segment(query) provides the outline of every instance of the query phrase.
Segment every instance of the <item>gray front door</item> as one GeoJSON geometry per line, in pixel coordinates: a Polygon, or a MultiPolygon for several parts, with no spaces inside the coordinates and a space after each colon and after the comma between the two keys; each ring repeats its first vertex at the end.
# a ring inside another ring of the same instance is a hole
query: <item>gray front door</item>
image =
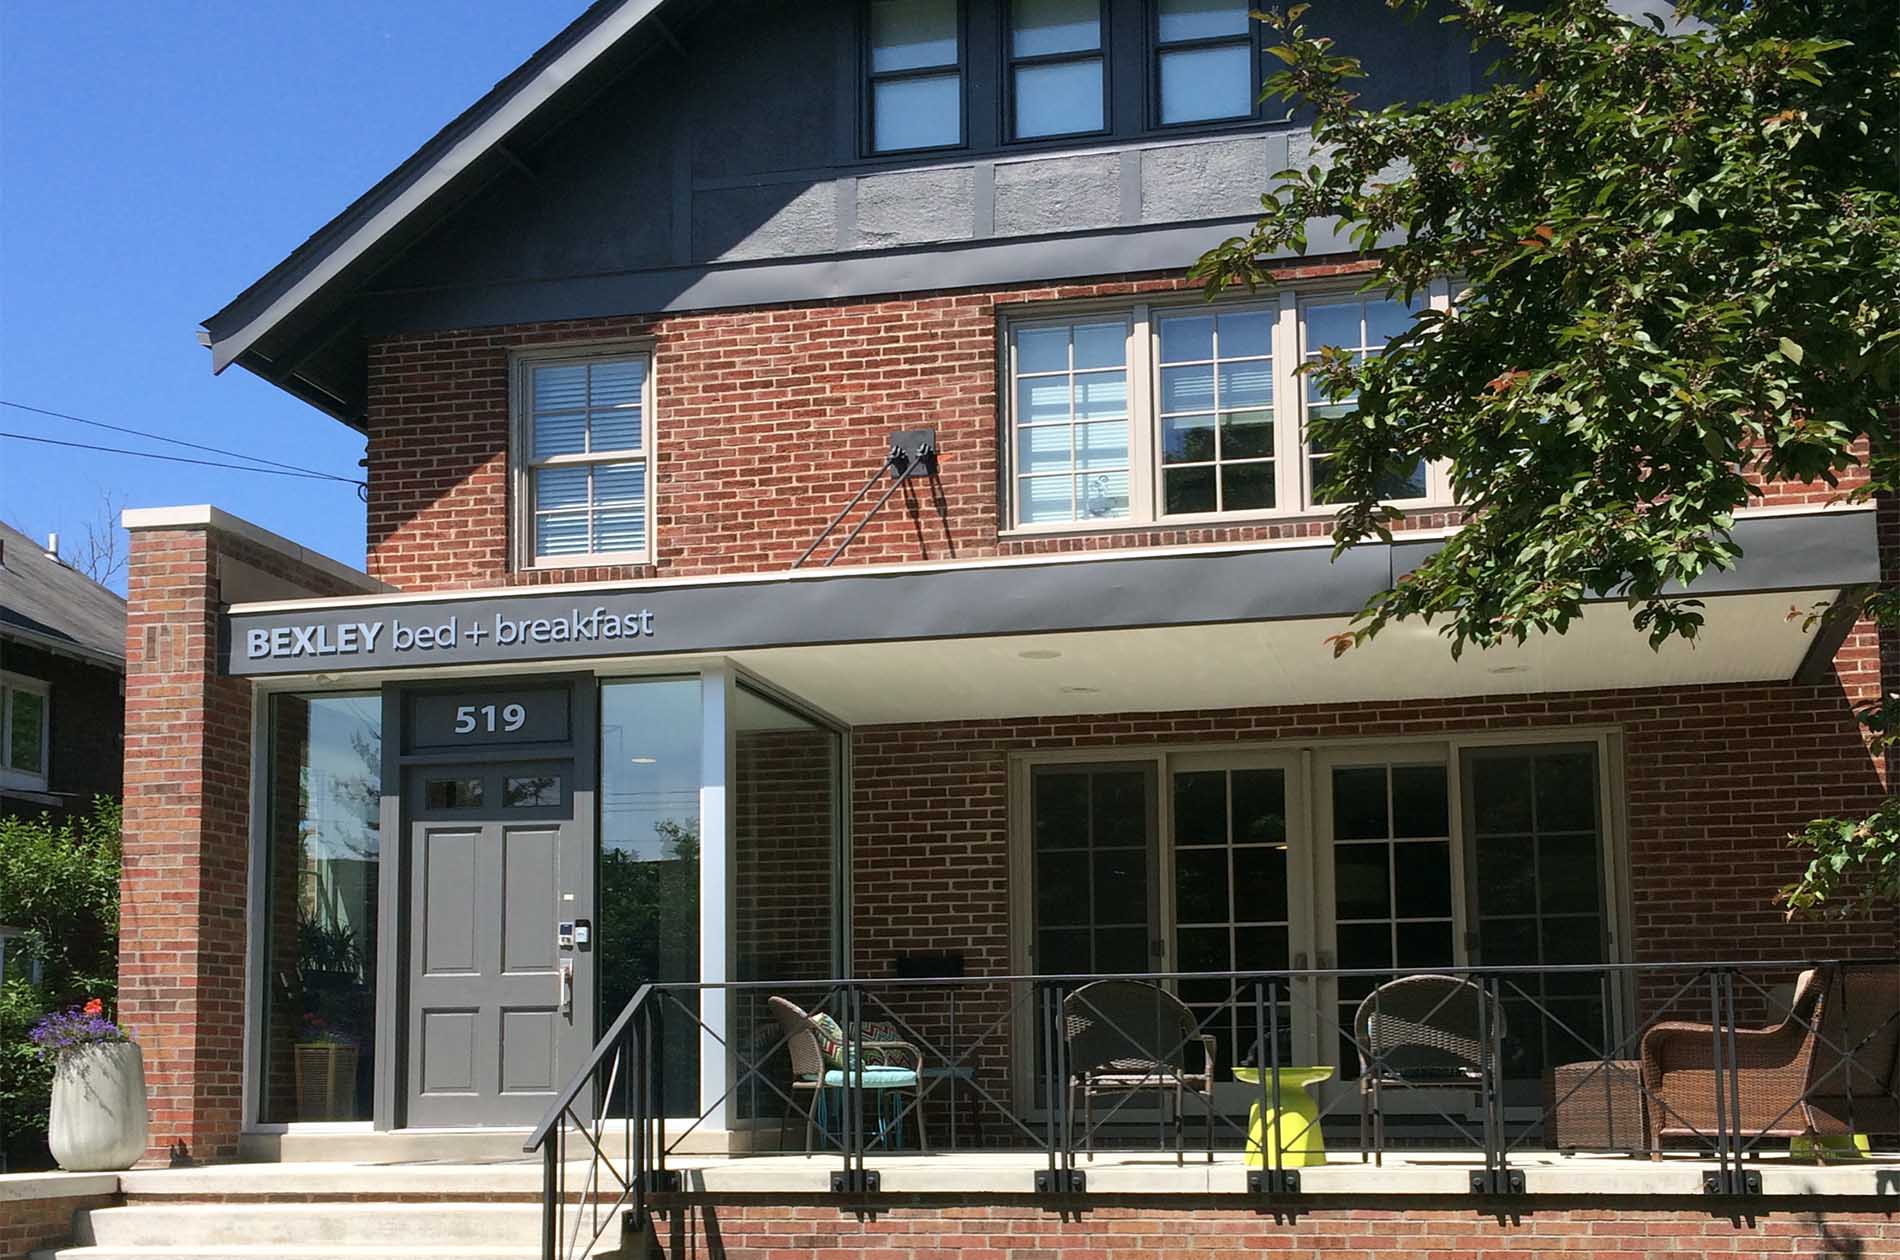
{"type": "Polygon", "coordinates": [[[585,938],[594,916],[591,829],[576,817],[572,760],[412,766],[407,770],[409,915],[406,1120],[409,1127],[527,1125],[537,1121],[590,1050],[593,1003],[592,945],[565,932],[585,938]]]}

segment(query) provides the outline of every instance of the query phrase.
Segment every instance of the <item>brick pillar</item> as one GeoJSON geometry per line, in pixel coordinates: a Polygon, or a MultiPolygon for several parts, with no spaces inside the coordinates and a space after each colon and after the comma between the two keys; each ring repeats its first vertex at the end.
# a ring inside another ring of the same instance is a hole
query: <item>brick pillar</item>
{"type": "Polygon", "coordinates": [[[228,1159],[236,1155],[242,1117],[250,822],[252,699],[249,681],[221,676],[218,667],[219,618],[226,604],[248,599],[343,595],[385,589],[374,580],[211,507],[129,512],[128,627],[125,730],[124,859],[121,886],[119,1017],[143,1046],[152,1124],[148,1160],[162,1159],[180,1141],[196,1159],[228,1159]]]}
{"type": "Polygon", "coordinates": [[[152,1113],[152,1155],[160,1156],[181,1140],[198,1159],[234,1156],[239,1128],[243,1042],[250,708],[249,683],[217,675],[217,542],[208,528],[133,532],[129,563],[126,710],[125,855],[121,889],[120,1015],[143,1046],[152,1113]]]}

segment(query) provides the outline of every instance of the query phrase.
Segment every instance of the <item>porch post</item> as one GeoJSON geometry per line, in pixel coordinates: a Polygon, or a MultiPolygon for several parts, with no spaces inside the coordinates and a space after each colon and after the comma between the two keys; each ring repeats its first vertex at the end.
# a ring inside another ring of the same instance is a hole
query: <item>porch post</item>
{"type": "MultiPolygon", "coordinates": [[[[730,715],[734,684],[732,668],[721,662],[702,671],[699,904],[699,976],[702,984],[713,985],[729,980],[728,962],[730,881],[730,785],[733,769],[730,715]]],[[[700,993],[700,1110],[703,1126],[715,1131],[728,1129],[726,1098],[731,1063],[723,1037],[730,1041],[727,992],[708,988],[700,993]]]]}

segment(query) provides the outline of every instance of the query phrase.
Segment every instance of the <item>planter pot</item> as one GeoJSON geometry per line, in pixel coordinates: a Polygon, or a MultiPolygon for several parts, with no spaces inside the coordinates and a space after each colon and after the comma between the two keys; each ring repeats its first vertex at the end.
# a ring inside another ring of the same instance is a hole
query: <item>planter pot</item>
{"type": "Polygon", "coordinates": [[[302,1043],[293,1047],[298,1104],[298,1119],[304,1121],[343,1120],[356,1119],[355,1110],[356,1079],[359,1050],[356,1046],[331,1043],[302,1043]]]}
{"type": "Polygon", "coordinates": [[[80,1046],[60,1054],[52,1086],[47,1143],[58,1165],[66,1171],[107,1171],[127,1169],[144,1154],[148,1144],[147,1103],[141,1051],[137,1044],[128,1042],[80,1046]]]}

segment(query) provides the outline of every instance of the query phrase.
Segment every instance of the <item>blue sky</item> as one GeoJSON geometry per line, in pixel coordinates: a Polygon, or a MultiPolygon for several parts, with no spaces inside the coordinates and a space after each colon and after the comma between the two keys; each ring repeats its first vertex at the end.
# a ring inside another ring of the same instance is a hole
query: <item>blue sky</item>
{"type": "MultiPolygon", "coordinates": [[[[355,477],[363,443],[353,431],[236,367],[214,378],[197,326],[579,14],[586,0],[139,0],[105,4],[12,0],[0,4],[0,398],[355,477]]],[[[134,507],[209,502],[354,565],[364,558],[364,509],[352,486],[163,463],[0,439],[0,517],[40,537],[52,529],[78,538],[109,494],[134,507]]],[[[1,407],[0,432],[201,455],[1,407]]]]}

